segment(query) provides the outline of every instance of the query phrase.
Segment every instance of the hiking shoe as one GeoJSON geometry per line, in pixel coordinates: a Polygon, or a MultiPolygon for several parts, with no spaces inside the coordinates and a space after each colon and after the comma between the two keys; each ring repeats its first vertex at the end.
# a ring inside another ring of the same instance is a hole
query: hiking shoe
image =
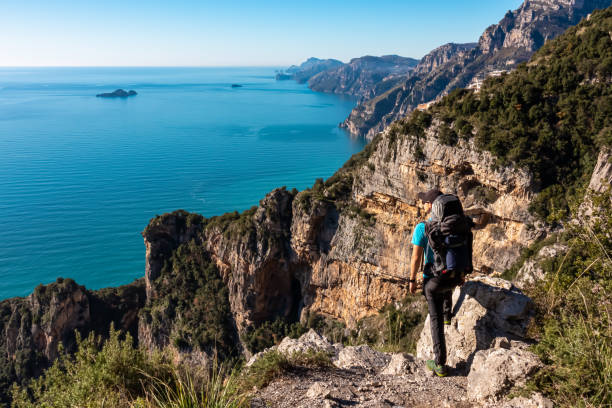
{"type": "Polygon", "coordinates": [[[444,325],[451,325],[451,320],[453,316],[452,314],[446,315],[446,313],[443,317],[443,321],[444,325]]]}
{"type": "Polygon", "coordinates": [[[432,371],[438,376],[440,377],[444,377],[447,375],[447,371],[446,366],[442,365],[437,365],[434,360],[428,360],[426,363],[427,368],[432,371]]]}

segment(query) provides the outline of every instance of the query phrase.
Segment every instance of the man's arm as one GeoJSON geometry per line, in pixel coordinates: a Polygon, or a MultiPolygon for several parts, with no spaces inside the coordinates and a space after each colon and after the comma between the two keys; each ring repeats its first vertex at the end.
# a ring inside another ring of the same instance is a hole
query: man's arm
{"type": "Polygon", "coordinates": [[[409,289],[411,293],[416,293],[416,276],[421,267],[424,252],[424,248],[417,245],[413,245],[413,249],[411,259],[410,276],[410,280],[415,282],[410,282],[409,289]]]}

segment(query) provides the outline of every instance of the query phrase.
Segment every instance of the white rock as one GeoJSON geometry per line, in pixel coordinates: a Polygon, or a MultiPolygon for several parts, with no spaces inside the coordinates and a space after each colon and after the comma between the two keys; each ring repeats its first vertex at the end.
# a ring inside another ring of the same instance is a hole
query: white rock
{"type": "Polygon", "coordinates": [[[382,370],[380,374],[387,375],[402,375],[414,373],[416,371],[417,367],[415,359],[413,355],[402,353],[396,353],[392,355],[390,360],[386,367],[382,370]]]}
{"type": "Polygon", "coordinates": [[[355,368],[362,368],[370,370],[378,370],[384,368],[389,362],[391,358],[389,355],[375,350],[368,346],[364,345],[358,346],[351,346],[343,348],[333,362],[336,367],[344,369],[355,368]]]}
{"type": "Polygon", "coordinates": [[[330,392],[330,387],[326,384],[322,382],[316,382],[312,384],[306,393],[306,397],[313,399],[324,399],[329,396],[330,392]]]}
{"type": "Polygon", "coordinates": [[[553,402],[545,397],[539,393],[535,393],[529,398],[521,397],[513,398],[512,400],[505,402],[501,405],[499,405],[499,408],[553,408],[554,406],[553,402]]]}
{"type": "Polygon", "coordinates": [[[278,351],[286,355],[290,355],[295,353],[313,351],[317,352],[322,351],[327,352],[331,354],[335,354],[335,347],[325,338],[312,329],[311,329],[298,339],[292,339],[286,336],[277,347],[278,351]]]}
{"type": "MultiPolygon", "coordinates": [[[[515,338],[524,338],[532,310],[532,301],[509,282],[503,279],[487,277],[478,277],[467,282],[461,287],[456,288],[453,294],[453,309],[456,313],[450,326],[445,326],[445,336],[447,351],[447,364],[451,366],[464,362],[469,364],[476,351],[490,348],[498,337],[515,338]]],[[[434,359],[429,316],[428,316],[417,345],[417,358],[425,360],[434,359]]]]}
{"type": "Polygon", "coordinates": [[[554,257],[569,250],[567,246],[559,244],[554,244],[549,246],[545,246],[537,253],[536,258],[528,259],[519,270],[513,282],[520,288],[525,288],[540,280],[544,279],[545,273],[538,263],[545,259],[554,257]]]}
{"type": "Polygon", "coordinates": [[[483,350],[479,351],[475,354],[468,378],[467,394],[470,399],[480,401],[494,400],[513,386],[520,386],[524,385],[528,377],[534,373],[542,365],[537,356],[529,351],[523,350],[510,350],[502,348],[483,350]]]}

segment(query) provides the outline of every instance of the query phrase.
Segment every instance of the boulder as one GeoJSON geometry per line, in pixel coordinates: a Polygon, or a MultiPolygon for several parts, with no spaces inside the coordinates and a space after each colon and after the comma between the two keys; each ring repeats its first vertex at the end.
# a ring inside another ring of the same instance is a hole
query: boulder
{"type": "Polygon", "coordinates": [[[527,260],[519,270],[513,282],[516,285],[521,288],[525,288],[540,280],[544,279],[545,273],[539,264],[541,260],[552,258],[567,251],[568,249],[567,245],[557,244],[546,246],[539,250],[536,256],[527,260]]]}
{"type": "MultiPolygon", "coordinates": [[[[509,282],[503,279],[487,277],[476,277],[455,290],[453,294],[453,308],[454,316],[450,326],[445,326],[445,335],[447,350],[447,365],[454,366],[460,363],[465,363],[469,367],[476,351],[488,349],[493,346],[497,338],[506,338],[509,345],[512,340],[519,340],[524,338],[532,313],[533,308],[531,299],[509,282]]],[[[429,317],[428,315],[417,346],[417,357],[424,360],[433,359],[433,350],[429,317]]]]}
{"type": "Polygon", "coordinates": [[[317,352],[322,351],[334,355],[335,353],[335,347],[325,338],[312,329],[311,329],[298,339],[292,339],[286,336],[277,347],[277,350],[281,353],[287,355],[311,351],[317,352]]]}
{"type": "Polygon", "coordinates": [[[374,371],[379,370],[387,366],[391,358],[389,355],[375,350],[368,346],[364,345],[358,346],[348,346],[339,351],[338,356],[333,361],[335,366],[342,369],[361,368],[374,371]]]}
{"type": "Polygon", "coordinates": [[[542,364],[536,355],[526,350],[516,349],[494,348],[496,349],[483,350],[479,351],[475,354],[468,378],[467,396],[471,399],[477,401],[495,400],[504,393],[514,386],[521,386],[525,384],[527,378],[540,368],[542,364]]]}
{"type": "Polygon", "coordinates": [[[386,367],[382,370],[380,374],[387,375],[404,375],[408,374],[415,373],[418,367],[415,359],[413,355],[402,353],[396,353],[392,355],[390,360],[386,367]]]}
{"type": "Polygon", "coordinates": [[[250,358],[246,365],[248,367],[262,357],[266,353],[272,351],[276,351],[287,356],[297,353],[305,353],[310,351],[315,352],[324,352],[334,356],[338,356],[338,350],[343,347],[340,345],[333,345],[325,338],[312,329],[311,329],[296,340],[289,337],[285,337],[280,344],[271,347],[261,352],[257,353],[250,358]]]}
{"type": "Polygon", "coordinates": [[[530,398],[520,397],[513,398],[509,401],[505,401],[500,405],[493,405],[486,408],[549,408],[553,408],[554,405],[552,401],[546,398],[540,393],[534,393],[530,398]]]}

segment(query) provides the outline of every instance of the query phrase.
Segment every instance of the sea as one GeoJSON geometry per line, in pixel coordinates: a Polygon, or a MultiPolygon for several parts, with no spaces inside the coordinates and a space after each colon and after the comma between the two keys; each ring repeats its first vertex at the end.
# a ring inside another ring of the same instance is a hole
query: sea
{"type": "Polygon", "coordinates": [[[58,277],[71,278],[90,289],[126,284],[144,275],[145,249],[141,233],[152,217],[179,209],[196,212],[208,217],[257,205],[266,193],[277,187],[304,189],[312,185],[316,178],[328,178],[352,155],[364,148],[365,140],[351,136],[337,127],[355,105],[355,99],[313,92],[304,84],[273,79],[277,67],[179,68],[89,68],[0,68],[0,299],[28,295],[37,285],[53,282],[58,277]],[[124,99],[97,98],[96,94],[113,91],[118,88],[137,91],[138,95],[124,99]]]}

